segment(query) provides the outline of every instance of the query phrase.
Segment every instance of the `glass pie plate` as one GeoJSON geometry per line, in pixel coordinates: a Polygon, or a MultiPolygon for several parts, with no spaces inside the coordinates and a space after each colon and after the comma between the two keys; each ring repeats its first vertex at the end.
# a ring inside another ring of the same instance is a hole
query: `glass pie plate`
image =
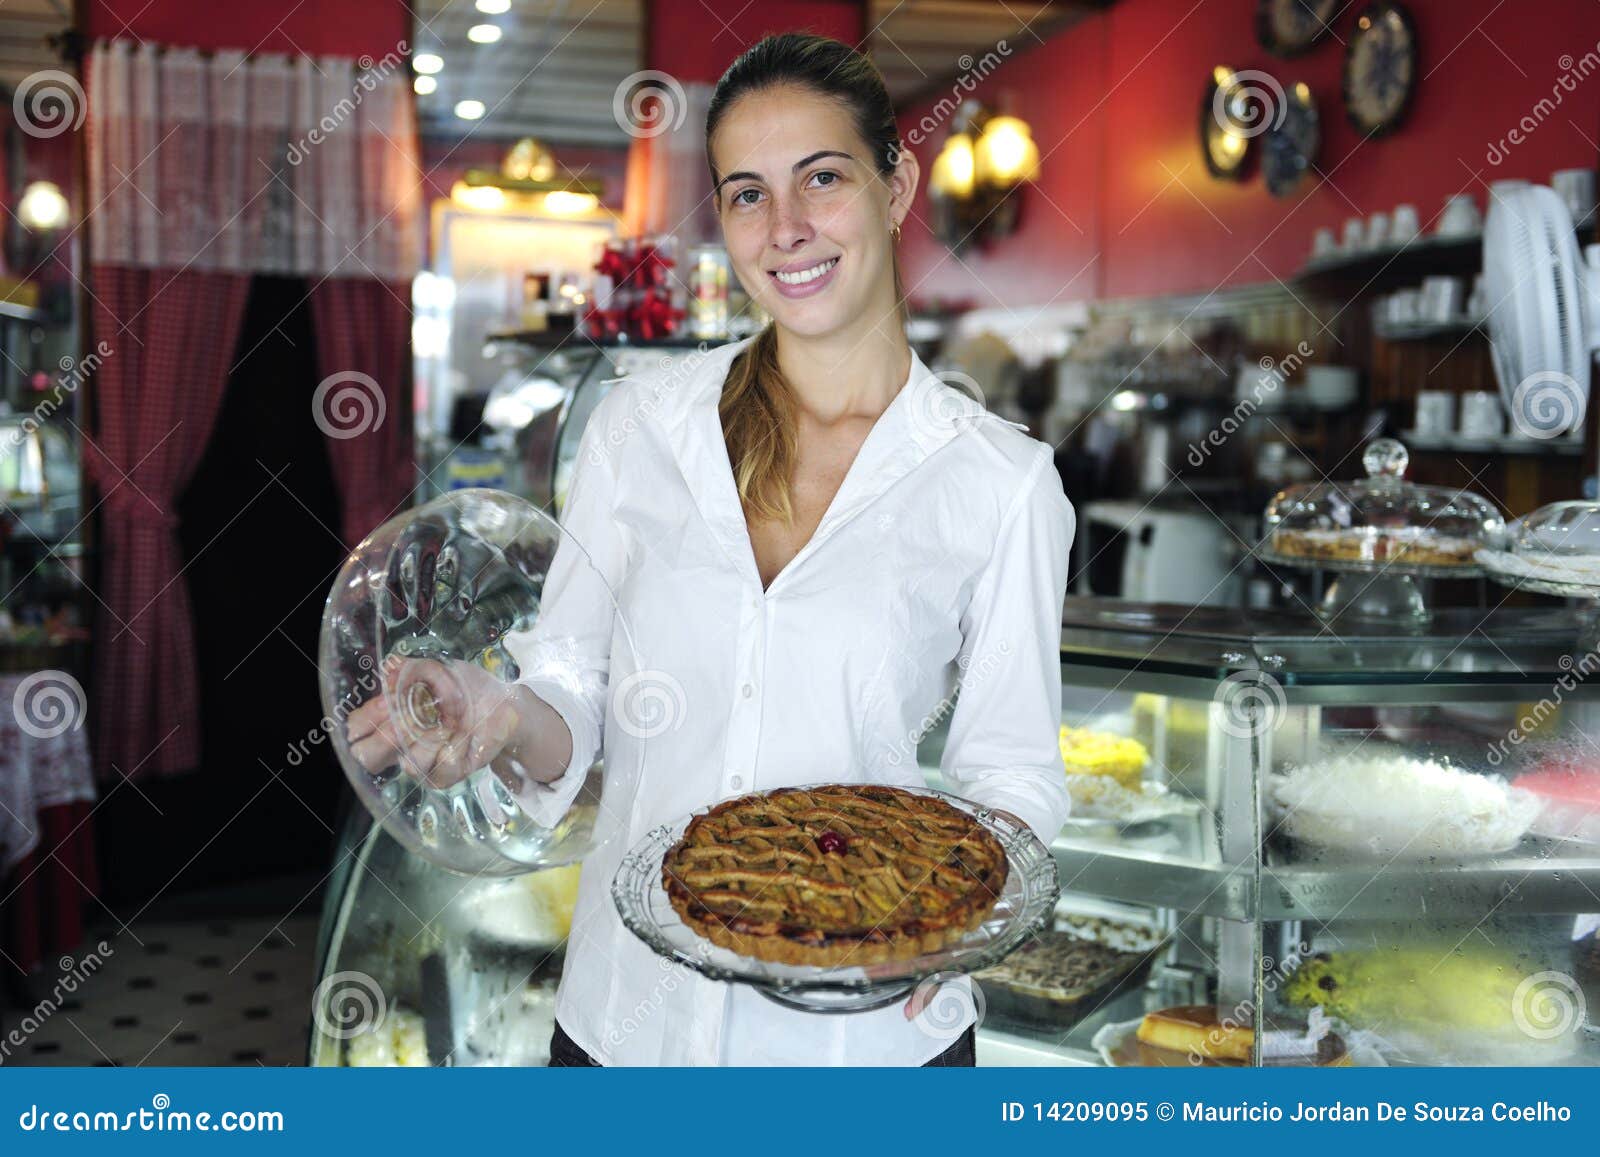
{"type": "Polygon", "coordinates": [[[1475,559],[1490,578],[1511,589],[1587,601],[1582,642],[1585,651],[1600,644],[1600,501],[1564,501],[1548,504],[1514,521],[1507,529],[1507,549],[1481,549],[1475,559]]]}
{"type": "MultiPolygon", "coordinates": [[[[750,985],[779,1005],[819,1013],[868,1011],[906,999],[921,979],[944,973],[971,973],[997,964],[1050,922],[1060,891],[1056,864],[1048,850],[1031,831],[972,801],[930,788],[904,788],[938,798],[971,815],[1000,841],[1008,856],[1008,878],[998,903],[980,926],[937,951],[901,960],[855,966],[826,967],[768,962],[715,945],[687,926],[671,905],[662,882],[663,859],[695,817],[709,811],[714,804],[650,831],[626,854],[612,882],[612,895],[624,925],[666,960],[680,963],[714,980],[750,985]]],[[[817,789],[825,784],[801,785],[817,789]]]]}

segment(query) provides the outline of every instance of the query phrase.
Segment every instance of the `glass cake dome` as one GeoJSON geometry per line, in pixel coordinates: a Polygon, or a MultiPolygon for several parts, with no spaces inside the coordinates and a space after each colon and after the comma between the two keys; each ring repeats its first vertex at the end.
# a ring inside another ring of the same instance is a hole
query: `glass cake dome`
{"type": "Polygon", "coordinates": [[[1563,501],[1546,505],[1514,521],[1507,529],[1508,548],[1514,553],[1531,558],[1551,557],[1568,560],[1574,565],[1586,563],[1600,565],[1600,501],[1563,501]]]}
{"type": "Polygon", "coordinates": [[[547,727],[559,717],[537,705],[546,699],[603,705],[606,664],[624,665],[633,648],[611,591],[580,544],[538,508],[504,491],[456,490],[394,518],[367,536],[348,556],[327,600],[318,648],[324,724],[347,777],[367,810],[407,849],[451,871],[501,877],[574,862],[593,850],[594,824],[607,773],[601,762],[565,774],[584,776],[571,807],[546,810],[519,803],[567,769],[555,765],[571,753],[505,747],[505,739],[531,698],[547,727]],[[547,582],[552,595],[568,588],[581,622],[561,622],[544,606],[547,582]]]}
{"type": "Polygon", "coordinates": [[[1497,509],[1485,498],[1469,490],[1414,484],[1403,477],[1410,458],[1401,442],[1385,438],[1370,442],[1362,456],[1367,478],[1348,482],[1326,481],[1290,487],[1276,495],[1266,509],[1263,557],[1278,564],[1369,575],[1370,582],[1339,580],[1329,591],[1322,613],[1355,613],[1363,617],[1425,619],[1427,612],[1413,578],[1474,577],[1480,573],[1475,553],[1502,543],[1506,527],[1497,509]]]}

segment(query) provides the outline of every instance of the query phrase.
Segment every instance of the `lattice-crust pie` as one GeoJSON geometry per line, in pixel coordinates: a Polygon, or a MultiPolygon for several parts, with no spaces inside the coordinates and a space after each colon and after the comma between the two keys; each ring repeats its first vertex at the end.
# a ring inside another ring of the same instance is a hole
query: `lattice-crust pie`
{"type": "Polygon", "coordinates": [[[971,815],[935,797],[880,785],[832,785],[782,789],[730,799],[691,820],[680,840],[665,854],[661,878],[672,906],[689,927],[712,942],[743,955],[778,963],[826,966],[856,965],[906,959],[939,949],[983,923],[1001,895],[1008,874],[1007,854],[997,838],[971,815]]]}

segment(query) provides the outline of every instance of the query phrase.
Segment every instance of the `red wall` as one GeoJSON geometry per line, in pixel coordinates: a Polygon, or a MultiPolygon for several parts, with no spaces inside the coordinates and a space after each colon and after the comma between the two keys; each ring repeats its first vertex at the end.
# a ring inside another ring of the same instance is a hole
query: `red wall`
{"type": "Polygon", "coordinates": [[[667,72],[682,82],[715,82],[732,62],[744,50],[770,32],[809,31],[857,44],[865,33],[864,4],[856,0],[647,0],[648,41],[645,67],[667,72]]]}
{"type": "MultiPolygon", "coordinates": [[[[1600,6],[1592,0],[1542,0],[1536,5],[1479,0],[1408,0],[1418,28],[1421,78],[1406,123],[1392,136],[1362,142],[1345,119],[1339,90],[1343,51],[1360,5],[1346,6],[1332,36],[1307,56],[1288,61],[1269,56],[1254,40],[1254,0],[1127,0],[1039,46],[1011,45],[1012,55],[976,89],[991,104],[1004,95],[1032,127],[1043,157],[1040,184],[1027,192],[1019,233],[957,261],[923,229],[908,229],[903,251],[913,298],[967,298],[977,305],[1011,305],[1203,290],[1288,276],[1304,261],[1314,229],[1409,202],[1417,205],[1426,224],[1451,193],[1473,191],[1482,207],[1488,181],[1515,176],[1547,182],[1554,169],[1596,165],[1600,128],[1600,69],[1561,92],[1562,57],[1600,51],[1600,6]],[[1291,198],[1272,198],[1257,174],[1242,186],[1209,178],[1199,152],[1198,123],[1206,78],[1216,64],[1267,71],[1285,85],[1304,79],[1317,99],[1324,131],[1320,183],[1309,181],[1291,198]],[[1563,101],[1521,145],[1491,165],[1489,149],[1555,90],[1563,101]]],[[[926,172],[947,131],[942,126],[914,148],[926,172]]],[[[901,131],[909,133],[933,101],[905,114],[901,131]]],[[[916,211],[926,221],[925,198],[916,211]]]]}
{"type": "Polygon", "coordinates": [[[92,37],[121,37],[210,49],[237,48],[266,52],[354,56],[370,54],[380,58],[395,48],[410,35],[410,17],[404,0],[304,0],[300,2],[266,3],[256,0],[222,3],[212,0],[86,0],[84,8],[87,33],[92,37]]]}

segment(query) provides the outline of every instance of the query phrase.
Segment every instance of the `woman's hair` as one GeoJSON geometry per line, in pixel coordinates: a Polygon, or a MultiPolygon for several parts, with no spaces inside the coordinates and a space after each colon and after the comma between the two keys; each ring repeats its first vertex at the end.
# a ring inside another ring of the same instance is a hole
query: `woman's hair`
{"type": "MultiPolygon", "coordinates": [[[[880,175],[888,177],[898,164],[901,142],[892,104],[881,75],[868,58],[840,41],[814,34],[788,33],[766,37],[740,55],[721,77],[710,99],[706,125],[707,158],[714,183],[718,179],[710,145],[717,126],[740,97],[780,86],[799,87],[839,102],[850,113],[880,175]]],[[[793,398],[779,368],[775,328],[769,323],[729,366],[719,406],[720,418],[740,498],[750,515],[791,522],[792,508],[789,483],[796,451],[796,419],[793,398]]],[[[897,316],[903,325],[907,311],[898,254],[893,259],[897,316]]]]}

